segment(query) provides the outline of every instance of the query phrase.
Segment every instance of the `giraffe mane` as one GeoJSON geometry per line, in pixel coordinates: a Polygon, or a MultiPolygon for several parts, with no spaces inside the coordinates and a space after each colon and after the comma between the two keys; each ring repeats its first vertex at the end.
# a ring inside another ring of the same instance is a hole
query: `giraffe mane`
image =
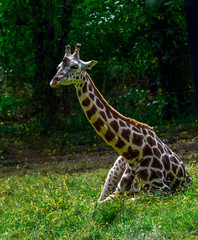
{"type": "Polygon", "coordinates": [[[138,127],[142,128],[146,128],[151,130],[154,131],[153,127],[151,127],[148,125],[144,123],[142,123],[134,119],[127,117],[125,117],[125,116],[121,114],[108,104],[106,100],[105,100],[100,92],[96,87],[94,83],[88,73],[87,72],[87,76],[93,87],[95,91],[99,98],[106,108],[116,116],[121,119],[125,121],[126,122],[138,127]]]}

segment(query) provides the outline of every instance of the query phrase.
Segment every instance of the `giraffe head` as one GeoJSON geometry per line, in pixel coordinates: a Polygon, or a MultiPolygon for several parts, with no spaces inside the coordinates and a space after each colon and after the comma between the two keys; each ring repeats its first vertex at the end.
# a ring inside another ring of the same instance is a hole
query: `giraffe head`
{"type": "Polygon", "coordinates": [[[58,87],[61,85],[68,85],[75,84],[81,82],[85,80],[86,69],[90,69],[98,62],[94,60],[93,60],[86,62],[82,61],[79,56],[79,52],[81,45],[82,44],[77,44],[75,50],[73,54],[71,54],[71,49],[70,45],[66,46],[65,53],[64,57],[62,61],[58,66],[57,68],[58,70],[56,74],[51,81],[50,84],[51,87],[58,87]]]}

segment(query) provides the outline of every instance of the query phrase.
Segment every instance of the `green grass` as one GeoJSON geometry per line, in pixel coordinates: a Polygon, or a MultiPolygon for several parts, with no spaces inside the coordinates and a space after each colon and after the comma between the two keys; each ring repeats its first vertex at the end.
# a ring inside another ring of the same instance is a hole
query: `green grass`
{"type": "Polygon", "coordinates": [[[167,239],[198,239],[198,170],[198,165],[187,164],[194,181],[194,185],[190,190],[170,196],[144,196],[134,201],[124,199],[111,201],[103,204],[98,204],[97,201],[103,184],[107,174],[107,170],[96,170],[86,173],[82,172],[62,175],[50,173],[46,174],[33,173],[20,176],[0,177],[0,239],[103,239],[167,239]]]}

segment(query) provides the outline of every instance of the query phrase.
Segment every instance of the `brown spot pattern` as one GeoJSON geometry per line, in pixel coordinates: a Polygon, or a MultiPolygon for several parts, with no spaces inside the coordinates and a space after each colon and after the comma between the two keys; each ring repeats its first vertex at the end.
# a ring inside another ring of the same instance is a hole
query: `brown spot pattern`
{"type": "Polygon", "coordinates": [[[158,142],[157,147],[158,145],[158,149],[159,149],[161,153],[165,153],[164,152],[162,145],[158,142]]]}
{"type": "Polygon", "coordinates": [[[106,122],[107,120],[107,118],[104,112],[102,111],[100,111],[100,113],[102,117],[106,122]]]}
{"type": "Polygon", "coordinates": [[[131,128],[131,124],[127,122],[126,123],[127,127],[131,128]]]}
{"type": "Polygon", "coordinates": [[[97,109],[95,106],[96,105],[93,105],[90,110],[89,109],[86,113],[89,120],[90,120],[92,116],[96,113],[97,109]]]}
{"type": "Polygon", "coordinates": [[[150,161],[149,157],[148,159],[145,159],[141,162],[140,166],[141,166],[144,167],[142,166],[148,167],[150,162],[150,161]]]}
{"type": "Polygon", "coordinates": [[[147,139],[148,144],[152,147],[156,145],[156,141],[150,136],[148,136],[147,139]]]}
{"type": "Polygon", "coordinates": [[[162,142],[156,134],[156,138],[157,142],[162,143],[162,142]]]}
{"type": "Polygon", "coordinates": [[[170,170],[170,164],[169,159],[167,155],[164,155],[162,158],[162,160],[165,170],[168,171],[170,170]]]}
{"type": "Polygon", "coordinates": [[[119,128],[119,126],[116,120],[113,120],[110,124],[112,128],[113,128],[116,133],[118,132],[119,128]]]}
{"type": "Polygon", "coordinates": [[[90,105],[90,103],[91,103],[89,98],[87,98],[82,101],[82,105],[86,107],[90,105]]]}
{"type": "Polygon", "coordinates": [[[143,134],[146,136],[148,134],[146,129],[144,127],[143,129],[143,134]]]}
{"type": "Polygon", "coordinates": [[[78,96],[81,97],[81,90],[78,90],[78,96]]]}
{"type": "Polygon", "coordinates": [[[174,156],[177,160],[179,164],[181,161],[181,160],[175,153],[174,156]]]}
{"type": "Polygon", "coordinates": [[[108,118],[111,119],[112,118],[111,114],[108,109],[106,109],[106,113],[108,118]]]}
{"type": "Polygon", "coordinates": [[[139,179],[146,181],[148,178],[148,173],[147,169],[142,169],[144,170],[138,170],[137,174],[139,179]]]}
{"type": "Polygon", "coordinates": [[[115,143],[115,147],[120,148],[120,149],[124,147],[126,145],[124,141],[123,142],[119,136],[118,139],[118,140],[116,144],[115,143]]]}
{"type": "Polygon", "coordinates": [[[119,118],[115,115],[113,115],[114,119],[118,120],[117,119],[119,118]]]}
{"type": "Polygon", "coordinates": [[[159,148],[154,147],[156,148],[153,148],[154,155],[159,158],[160,158],[161,154],[159,150],[157,149],[159,148]]]}
{"type": "Polygon", "coordinates": [[[126,127],[125,123],[121,120],[119,120],[119,123],[121,127],[126,127]]]}
{"type": "Polygon", "coordinates": [[[97,106],[101,109],[105,108],[104,107],[100,100],[97,98],[96,101],[97,106]]]}
{"type": "Polygon", "coordinates": [[[167,154],[168,153],[170,156],[172,153],[172,151],[168,148],[170,147],[165,146],[165,150],[167,154]]]}
{"type": "Polygon", "coordinates": [[[123,129],[121,135],[125,140],[129,142],[130,141],[130,137],[131,131],[128,129],[123,129]]]}
{"type": "Polygon", "coordinates": [[[150,147],[148,145],[145,145],[144,149],[143,147],[143,156],[148,156],[152,155],[152,151],[150,147]]]}
{"type": "Polygon", "coordinates": [[[137,150],[133,150],[130,145],[127,150],[127,152],[125,152],[122,154],[124,158],[128,159],[126,160],[131,160],[137,158],[139,155],[139,151],[137,150]]]}
{"type": "Polygon", "coordinates": [[[158,159],[154,157],[153,160],[151,167],[155,168],[162,169],[163,167],[161,163],[158,159]]]}
{"type": "Polygon", "coordinates": [[[162,173],[160,171],[156,171],[152,169],[151,170],[150,181],[153,181],[151,180],[162,178],[162,173]]]}
{"type": "Polygon", "coordinates": [[[138,133],[141,133],[140,129],[134,126],[133,125],[132,130],[138,133]]]}
{"type": "Polygon", "coordinates": [[[141,146],[142,145],[143,137],[142,135],[136,134],[134,131],[133,136],[132,142],[134,145],[141,146]]]}
{"type": "Polygon", "coordinates": [[[93,100],[94,100],[95,96],[93,95],[95,94],[89,93],[90,98],[93,100]]]}
{"type": "Polygon", "coordinates": [[[102,126],[104,126],[104,122],[100,119],[102,118],[98,118],[93,124],[93,125],[96,129],[99,133],[100,131],[102,126]]]}
{"type": "Polygon", "coordinates": [[[175,175],[177,171],[177,168],[175,164],[173,162],[172,164],[172,170],[175,175]]]}
{"type": "Polygon", "coordinates": [[[89,91],[92,91],[93,89],[92,85],[90,83],[89,85],[89,91]]]}
{"type": "Polygon", "coordinates": [[[123,189],[123,186],[125,186],[125,190],[129,190],[130,186],[131,186],[132,180],[125,177],[124,176],[121,180],[120,185],[123,189]]]}
{"type": "Polygon", "coordinates": [[[87,83],[86,81],[83,87],[83,93],[86,93],[87,91],[87,83]]]}
{"type": "Polygon", "coordinates": [[[177,159],[173,156],[171,156],[170,159],[170,161],[175,163],[178,164],[179,163],[177,159]]]}
{"type": "Polygon", "coordinates": [[[149,135],[153,137],[154,139],[154,133],[150,130],[148,128],[147,132],[148,130],[149,135]]]}
{"type": "Polygon", "coordinates": [[[115,136],[109,128],[108,127],[107,131],[104,136],[107,141],[110,142],[114,139],[115,136]]]}

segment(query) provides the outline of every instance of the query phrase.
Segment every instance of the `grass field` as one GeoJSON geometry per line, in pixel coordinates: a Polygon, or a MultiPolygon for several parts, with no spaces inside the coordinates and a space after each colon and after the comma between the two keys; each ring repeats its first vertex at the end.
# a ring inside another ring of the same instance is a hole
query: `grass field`
{"type": "Polygon", "coordinates": [[[68,173],[63,175],[51,173],[46,174],[32,173],[21,176],[16,176],[2,177],[0,180],[0,239],[198,239],[198,165],[188,164],[188,168],[194,180],[194,186],[188,191],[169,196],[144,196],[135,201],[131,201],[124,198],[120,200],[112,201],[102,204],[97,203],[98,198],[108,170],[101,169],[88,172],[68,173]]]}
{"type": "Polygon", "coordinates": [[[143,196],[135,201],[131,201],[125,197],[99,205],[97,202],[108,172],[117,156],[114,151],[104,145],[100,145],[101,140],[88,145],[74,144],[77,139],[83,143],[88,138],[87,134],[82,140],[77,136],[70,136],[68,140],[55,138],[48,139],[35,137],[22,140],[14,138],[4,137],[0,143],[1,148],[0,177],[0,239],[78,239],[124,240],[133,239],[157,240],[176,239],[198,239],[198,135],[197,122],[190,124],[188,128],[178,125],[172,133],[169,126],[161,130],[160,139],[168,139],[170,147],[184,160],[193,179],[194,185],[190,190],[172,195],[162,196],[143,196]]]}

